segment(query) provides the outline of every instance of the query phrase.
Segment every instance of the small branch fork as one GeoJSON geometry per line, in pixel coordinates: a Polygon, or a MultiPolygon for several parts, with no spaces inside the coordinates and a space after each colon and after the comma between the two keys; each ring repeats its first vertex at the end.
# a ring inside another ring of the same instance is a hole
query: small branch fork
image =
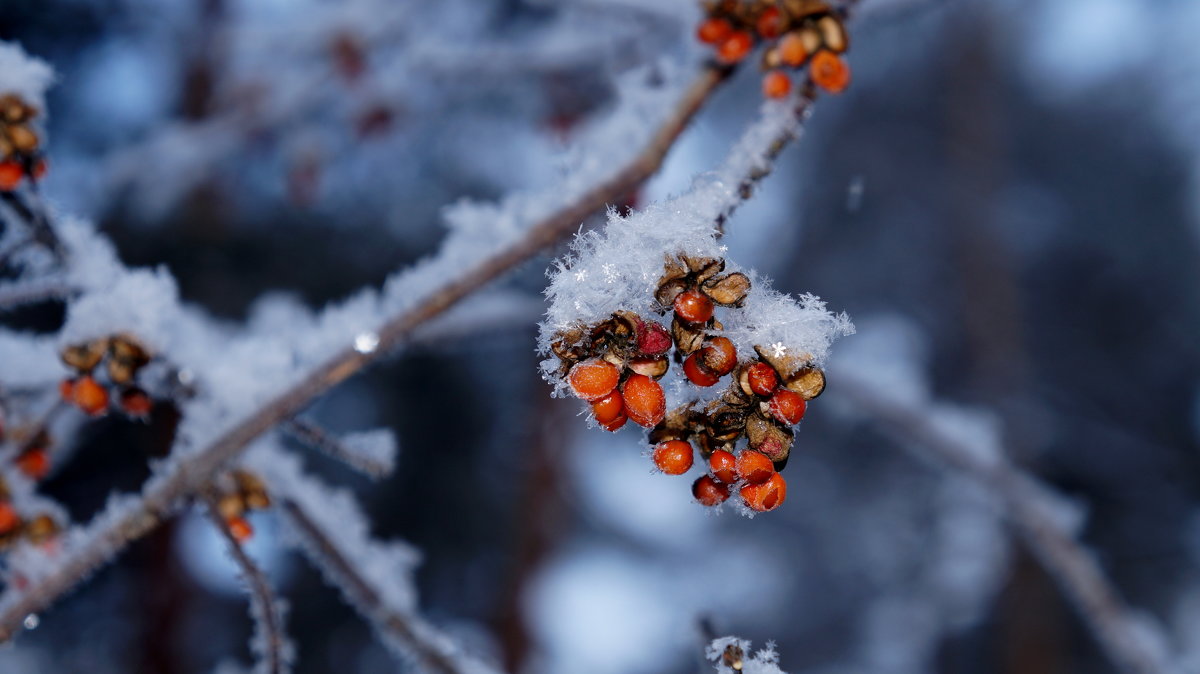
{"type": "Polygon", "coordinates": [[[204,448],[179,461],[174,471],[149,484],[138,501],[126,512],[97,529],[81,547],[57,568],[19,594],[9,596],[0,609],[0,642],[9,641],[21,627],[24,616],[41,611],[135,539],[145,535],[174,513],[184,500],[201,493],[218,470],[259,436],[300,412],[317,397],[390,352],[423,323],[575,231],[587,216],[624,197],[658,170],[672,146],[702,106],[731,72],[729,68],[706,67],[682,95],[673,110],[642,150],[631,161],[569,205],[530,227],[524,237],[450,280],[416,306],[390,319],[378,328],[378,347],[366,354],[349,347],[330,358],[293,387],[261,406],[204,448]]]}
{"type": "Polygon", "coordinates": [[[1126,605],[1092,555],[1079,543],[1054,511],[1053,501],[1058,498],[1036,480],[1002,457],[984,457],[942,431],[917,409],[895,401],[877,391],[873,386],[843,373],[838,378],[837,390],[870,418],[881,423],[907,444],[920,458],[930,459],[981,486],[995,499],[1008,522],[1074,605],[1105,653],[1120,671],[1132,674],[1152,674],[1168,671],[1161,657],[1149,649],[1145,639],[1137,634],[1137,624],[1126,605]]]}
{"type": "Polygon", "coordinates": [[[269,674],[286,674],[290,669],[286,652],[290,649],[283,624],[283,617],[278,600],[265,574],[249,556],[230,529],[228,523],[220,516],[215,497],[211,494],[206,496],[206,511],[213,524],[226,540],[231,555],[243,574],[252,602],[258,606],[252,613],[261,631],[262,645],[263,671],[269,674]]]}

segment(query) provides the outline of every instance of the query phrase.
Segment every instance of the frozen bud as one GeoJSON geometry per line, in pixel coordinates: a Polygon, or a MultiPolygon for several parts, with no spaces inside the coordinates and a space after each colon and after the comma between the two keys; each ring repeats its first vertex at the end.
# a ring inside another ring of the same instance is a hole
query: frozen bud
{"type": "Polygon", "coordinates": [[[69,367],[81,372],[89,372],[99,363],[108,347],[107,339],[100,339],[89,342],[65,347],[60,354],[62,361],[69,367]]]}
{"type": "Polygon", "coordinates": [[[811,400],[819,396],[825,390],[826,380],[823,370],[810,366],[802,368],[786,380],[785,387],[790,390],[800,395],[806,400],[811,400]]]}
{"type": "Polygon", "coordinates": [[[672,332],[676,347],[682,355],[689,355],[696,351],[703,345],[704,337],[704,331],[702,326],[691,325],[675,318],[672,323],[672,332]]]}
{"type": "Polygon", "coordinates": [[[659,356],[657,357],[647,357],[631,359],[628,363],[629,369],[638,374],[641,374],[655,379],[659,379],[666,374],[669,368],[669,359],[665,356],[659,356]]]}
{"type": "Polygon", "coordinates": [[[17,151],[26,154],[34,152],[38,146],[38,135],[27,126],[17,126],[10,126],[7,130],[8,139],[17,151]]]}
{"type": "Polygon", "coordinates": [[[740,306],[750,289],[751,283],[747,276],[739,272],[735,272],[724,276],[714,278],[703,284],[702,291],[715,302],[724,306],[740,306]]]}
{"type": "Polygon", "coordinates": [[[637,342],[638,349],[642,354],[654,356],[667,353],[672,344],[671,336],[663,325],[653,321],[640,321],[638,325],[637,342]]]}
{"type": "Polygon", "coordinates": [[[745,431],[751,448],[765,455],[774,462],[784,461],[789,456],[794,437],[790,429],[785,428],[758,413],[749,416],[745,423],[745,431]]]}
{"type": "Polygon", "coordinates": [[[837,53],[841,53],[847,50],[848,46],[848,37],[844,27],[838,19],[832,15],[827,15],[820,18],[817,23],[817,28],[820,33],[824,46],[837,53]]]}
{"type": "Polygon", "coordinates": [[[743,670],[744,653],[743,649],[735,643],[728,645],[722,655],[722,664],[738,673],[743,670]]]}

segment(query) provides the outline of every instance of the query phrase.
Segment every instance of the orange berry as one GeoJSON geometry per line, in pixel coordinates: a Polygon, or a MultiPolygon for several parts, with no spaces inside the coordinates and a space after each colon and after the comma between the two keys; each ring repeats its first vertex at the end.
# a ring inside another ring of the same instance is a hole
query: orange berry
{"type": "Polygon", "coordinates": [[[697,31],[697,36],[700,41],[707,44],[717,44],[723,42],[733,32],[733,26],[727,19],[715,17],[707,19],[700,24],[697,31]]]}
{"type": "Polygon", "coordinates": [[[753,47],[753,38],[748,31],[736,31],[720,42],[717,48],[716,55],[718,61],[725,64],[732,64],[740,62],[748,55],[753,47]]]}
{"type": "Polygon", "coordinates": [[[122,391],[120,399],[121,408],[128,414],[137,417],[143,417],[148,416],[152,408],[152,401],[148,394],[139,388],[134,387],[122,391]]]}
{"type": "Polygon", "coordinates": [[[0,191],[14,191],[19,184],[25,172],[19,163],[10,159],[5,161],[0,161],[0,191]]]}
{"type": "Polygon", "coordinates": [[[786,25],[786,18],[779,8],[774,6],[768,6],[759,16],[756,23],[757,31],[762,38],[767,39],[774,39],[781,35],[786,25]]]}
{"type": "Polygon", "coordinates": [[[690,323],[705,323],[713,316],[714,304],[712,300],[702,293],[696,290],[688,290],[678,295],[675,299],[673,305],[674,311],[680,320],[690,323]]]}
{"type": "Polygon", "coordinates": [[[611,423],[621,417],[625,416],[623,400],[620,392],[615,390],[605,396],[593,402],[592,405],[593,413],[598,423],[602,425],[611,423]]]}
{"type": "Polygon", "coordinates": [[[792,32],[784,36],[778,43],[778,54],[783,64],[793,67],[799,67],[803,65],[808,58],[809,54],[803,39],[798,32],[792,32]]]}
{"type": "Polygon", "coordinates": [[[731,452],[724,450],[716,450],[711,455],[709,459],[709,465],[711,473],[721,482],[728,485],[736,482],[739,478],[738,472],[736,466],[737,460],[731,452]]]}
{"type": "Polygon", "coordinates": [[[578,397],[590,402],[600,399],[615,389],[620,380],[620,370],[611,363],[597,358],[593,358],[579,363],[572,367],[568,375],[568,382],[574,394],[578,397]]]}
{"type": "Polygon", "coordinates": [[[39,158],[34,164],[32,172],[32,177],[36,180],[42,179],[48,170],[48,161],[44,158],[39,158]]]}
{"type": "Polygon", "coordinates": [[[623,411],[619,416],[608,422],[601,422],[600,426],[606,430],[611,432],[615,432],[624,426],[628,420],[628,417],[623,411]]]}
{"type": "Polygon", "coordinates": [[[253,528],[245,518],[239,517],[234,517],[227,520],[227,525],[232,536],[237,542],[242,543],[251,538],[254,532],[253,528]]]}
{"type": "Polygon", "coordinates": [[[783,503],[786,498],[786,482],[780,474],[775,471],[766,481],[759,484],[747,484],[741,488],[740,495],[747,506],[753,510],[761,512],[771,511],[783,503]]]}
{"type": "Polygon", "coordinates": [[[86,375],[76,380],[72,394],[73,402],[82,410],[89,415],[96,416],[101,414],[107,409],[109,401],[107,391],[93,377],[86,375]]]}
{"type": "Polygon", "coordinates": [[[59,392],[61,399],[67,402],[72,402],[74,397],[75,380],[69,378],[62,380],[59,384],[59,392]]]}
{"type": "Polygon", "coordinates": [[[688,442],[680,440],[670,440],[658,444],[653,451],[653,460],[656,466],[663,472],[669,475],[679,475],[688,471],[693,463],[693,448],[688,442]]]}
{"type": "Polygon", "coordinates": [[[791,80],[787,74],[779,70],[773,70],[764,77],[762,85],[764,97],[776,99],[785,97],[791,92],[791,80]]]}
{"type": "Polygon", "coordinates": [[[737,460],[736,466],[738,474],[748,482],[752,484],[758,484],[766,481],[775,471],[773,463],[768,457],[756,451],[750,450],[743,450],[737,460]]]}
{"type": "Polygon", "coordinates": [[[728,499],[730,492],[729,487],[716,481],[712,476],[707,475],[703,475],[694,482],[692,488],[692,492],[695,499],[701,504],[707,506],[716,506],[728,499]]]}
{"type": "Polygon", "coordinates": [[[830,93],[836,94],[845,90],[850,82],[850,70],[845,61],[835,54],[825,50],[821,50],[813,58],[810,67],[810,76],[815,84],[830,93]]]}
{"type": "Polygon", "coordinates": [[[720,377],[706,368],[703,363],[701,351],[696,351],[689,356],[685,361],[683,367],[684,374],[693,384],[703,387],[708,387],[714,385],[719,381],[720,377]]]}
{"type": "Polygon", "coordinates": [[[772,415],[782,423],[789,426],[798,423],[804,416],[806,409],[806,402],[802,396],[786,389],[780,389],[773,394],[769,402],[769,409],[772,415]]]}
{"type": "Polygon", "coordinates": [[[36,481],[40,481],[48,474],[50,467],[50,462],[48,454],[45,449],[35,448],[21,454],[16,458],[15,463],[18,469],[32,479],[36,481]]]}
{"type": "Polygon", "coordinates": [[[623,394],[625,410],[629,418],[643,427],[652,428],[662,421],[665,415],[666,407],[665,395],[661,386],[651,378],[640,374],[632,374],[625,382],[623,394]]]}
{"type": "Polygon", "coordinates": [[[732,341],[725,337],[713,337],[699,352],[702,357],[702,364],[710,371],[722,377],[732,371],[737,364],[737,353],[736,348],[732,341]]]}
{"type": "Polygon", "coordinates": [[[0,502],[0,535],[7,534],[19,527],[21,522],[20,517],[13,505],[9,501],[0,502]]]}
{"type": "Polygon", "coordinates": [[[747,371],[747,380],[752,391],[756,394],[762,396],[770,396],[774,391],[778,385],[778,379],[777,374],[771,366],[765,363],[757,362],[750,366],[747,371]]]}

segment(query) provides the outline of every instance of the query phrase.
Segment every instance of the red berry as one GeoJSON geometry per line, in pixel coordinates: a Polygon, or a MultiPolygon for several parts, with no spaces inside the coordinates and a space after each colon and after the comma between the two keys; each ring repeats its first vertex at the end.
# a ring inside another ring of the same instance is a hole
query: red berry
{"type": "Polygon", "coordinates": [[[787,97],[791,90],[791,81],[788,75],[782,71],[778,70],[773,70],[764,77],[762,85],[764,96],[775,99],[787,97]]]}
{"type": "Polygon", "coordinates": [[[13,505],[9,501],[0,502],[0,535],[8,534],[20,526],[21,520],[19,515],[13,505]]]}
{"type": "Polygon", "coordinates": [[[666,404],[664,392],[659,383],[644,375],[638,374],[631,374],[625,383],[623,393],[625,411],[629,418],[643,427],[652,428],[664,419],[666,409],[666,404]]]}
{"type": "Polygon", "coordinates": [[[67,402],[72,402],[74,397],[75,380],[68,378],[63,380],[59,384],[59,392],[61,399],[67,402]]]}
{"type": "Polygon", "coordinates": [[[628,420],[628,417],[623,411],[619,416],[609,422],[603,422],[599,425],[606,430],[611,432],[615,432],[624,426],[628,420]]]}
{"type": "Polygon", "coordinates": [[[24,175],[24,171],[20,163],[12,160],[0,161],[0,191],[12,191],[16,189],[24,175]]]}
{"type": "Polygon", "coordinates": [[[656,322],[647,321],[639,324],[637,337],[639,350],[646,355],[659,355],[667,352],[673,344],[671,336],[664,326],[656,322]]]}
{"type": "Polygon", "coordinates": [[[684,374],[692,383],[702,387],[707,387],[718,383],[720,377],[709,370],[703,365],[701,351],[696,351],[685,360],[683,367],[684,374]]]}
{"type": "Polygon", "coordinates": [[[702,293],[696,290],[688,290],[678,295],[673,304],[674,311],[680,320],[690,323],[705,323],[712,317],[714,308],[712,300],[702,293]]]}
{"type": "Polygon", "coordinates": [[[753,38],[748,31],[736,31],[720,42],[717,48],[716,56],[718,61],[725,64],[733,64],[741,61],[748,55],[753,47],[753,38]]]}
{"type": "Polygon", "coordinates": [[[143,417],[148,416],[152,408],[152,401],[148,394],[139,388],[134,387],[122,391],[120,399],[120,404],[123,410],[128,414],[135,417],[143,417]]]}
{"type": "Polygon", "coordinates": [[[830,93],[839,93],[845,90],[850,82],[850,69],[843,59],[829,51],[821,50],[813,58],[810,67],[810,75],[814,83],[830,93]]]}
{"type": "Polygon", "coordinates": [[[107,391],[92,376],[86,375],[76,380],[72,392],[72,400],[81,410],[90,415],[95,416],[102,414],[108,407],[109,400],[107,391]]]}
{"type": "Polygon", "coordinates": [[[725,337],[713,337],[699,352],[702,357],[702,364],[711,372],[719,376],[724,376],[733,370],[737,364],[737,353],[736,348],[731,340],[725,337]]]}
{"type": "Polygon", "coordinates": [[[32,479],[36,481],[40,481],[48,474],[50,467],[50,462],[48,454],[45,449],[37,448],[28,450],[15,459],[15,463],[18,469],[32,479]]]}
{"type": "Polygon", "coordinates": [[[579,363],[572,367],[568,375],[568,382],[574,394],[587,401],[595,401],[605,396],[616,388],[620,377],[620,370],[613,364],[598,358],[593,358],[579,363]]]}
{"type": "Polygon", "coordinates": [[[697,36],[700,41],[707,44],[716,44],[724,41],[733,32],[733,27],[727,19],[714,17],[707,19],[701,23],[697,31],[697,36]]]}
{"type": "Polygon", "coordinates": [[[768,6],[760,15],[756,23],[757,31],[762,38],[767,39],[773,39],[782,34],[786,23],[786,18],[778,7],[768,6]]]}
{"type": "Polygon", "coordinates": [[[798,32],[793,32],[784,36],[779,42],[778,47],[778,51],[780,59],[784,64],[793,67],[798,67],[802,66],[809,56],[808,49],[805,47],[804,40],[798,32]]]}
{"type": "Polygon", "coordinates": [[[780,389],[773,394],[769,403],[770,412],[777,420],[786,425],[794,425],[802,419],[806,410],[806,402],[802,396],[786,389],[780,389]]]}
{"type": "Polygon", "coordinates": [[[623,399],[619,391],[614,390],[605,396],[593,402],[592,405],[593,413],[598,423],[602,425],[611,423],[619,418],[624,416],[624,408],[623,399]]]}
{"type": "Polygon", "coordinates": [[[749,386],[754,393],[761,396],[770,396],[774,391],[778,384],[778,378],[774,369],[765,363],[761,362],[756,362],[749,367],[747,371],[747,378],[749,386]]]}
{"type": "Polygon", "coordinates": [[[252,537],[253,533],[253,528],[245,518],[239,517],[232,517],[227,520],[227,525],[232,536],[237,542],[242,543],[252,537]]]}
{"type": "Polygon", "coordinates": [[[743,450],[737,460],[737,473],[750,484],[758,484],[766,481],[775,473],[774,466],[771,460],[759,452],[751,450],[743,450]]]}
{"type": "Polygon", "coordinates": [[[707,506],[716,506],[728,499],[730,492],[729,487],[716,481],[712,476],[707,475],[703,475],[694,482],[692,488],[692,492],[695,499],[701,504],[707,506]]]}
{"type": "Polygon", "coordinates": [[[688,442],[680,440],[670,440],[658,444],[653,451],[653,460],[656,466],[663,472],[669,475],[679,475],[688,471],[693,463],[693,448],[688,442]]]}
{"type": "Polygon", "coordinates": [[[709,465],[711,473],[721,482],[727,485],[735,483],[739,477],[736,466],[737,460],[731,452],[724,450],[716,450],[711,455],[709,459],[709,465]]]}
{"type": "Polygon", "coordinates": [[[753,510],[763,512],[773,510],[783,503],[786,498],[786,482],[778,472],[771,475],[766,481],[760,484],[747,484],[741,488],[740,495],[747,506],[753,510]]]}

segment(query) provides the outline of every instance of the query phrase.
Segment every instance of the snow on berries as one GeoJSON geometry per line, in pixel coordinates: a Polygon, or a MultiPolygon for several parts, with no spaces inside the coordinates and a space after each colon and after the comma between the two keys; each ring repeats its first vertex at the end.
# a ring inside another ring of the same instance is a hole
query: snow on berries
{"type": "Polygon", "coordinates": [[[849,39],[841,15],[823,0],[709,0],[705,3],[706,15],[697,30],[697,39],[713,47],[715,60],[720,64],[731,65],[745,60],[758,43],[766,45],[761,66],[766,72],[763,81],[763,94],[769,98],[783,98],[791,92],[792,84],[788,69],[797,70],[809,65],[808,79],[816,86],[830,93],[841,93],[850,83],[850,70],[841,55],[849,48],[849,39]]]}

